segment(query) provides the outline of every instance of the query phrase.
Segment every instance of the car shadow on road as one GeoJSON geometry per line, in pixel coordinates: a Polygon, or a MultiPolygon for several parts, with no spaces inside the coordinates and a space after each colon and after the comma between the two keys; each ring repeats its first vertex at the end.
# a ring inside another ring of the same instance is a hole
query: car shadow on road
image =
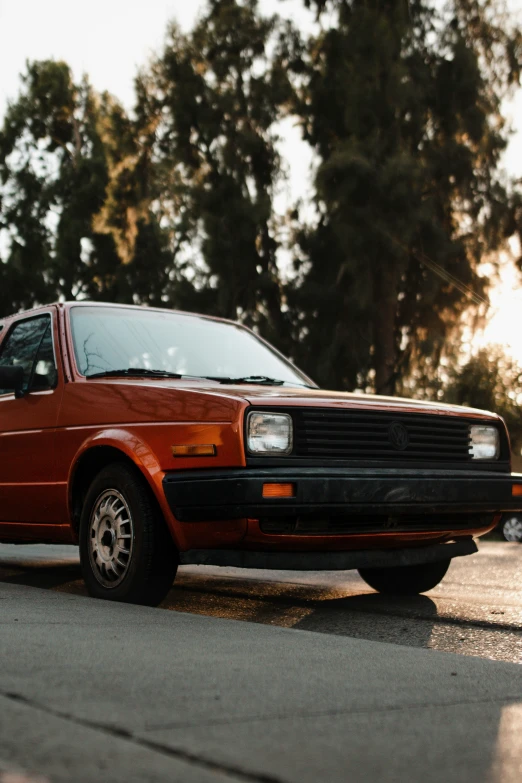
{"type": "Polygon", "coordinates": [[[34,555],[30,552],[26,552],[24,546],[10,547],[0,547],[0,582],[4,582],[46,589],[67,589],[67,591],[82,594],[87,594],[83,584],[81,570],[77,557],[71,556],[53,559],[34,555]]]}
{"type": "Polygon", "coordinates": [[[432,638],[434,625],[438,620],[438,612],[436,603],[426,595],[410,596],[385,596],[376,594],[354,595],[343,598],[337,598],[320,603],[307,615],[293,626],[298,629],[347,636],[369,640],[399,644],[408,646],[429,647],[432,638]]]}
{"type": "Polygon", "coordinates": [[[181,574],[162,606],[167,609],[288,627],[303,630],[391,642],[411,646],[428,646],[438,615],[436,602],[426,596],[394,597],[364,592],[367,588],[356,580],[351,580],[344,590],[335,585],[318,586],[311,584],[280,582],[248,578],[225,578],[181,574]]]}
{"type": "MultiPolygon", "coordinates": [[[[498,628],[498,623],[469,621],[437,606],[439,596],[422,595],[409,597],[385,596],[372,592],[354,572],[294,574],[290,573],[264,572],[258,574],[240,569],[223,569],[189,566],[180,568],[173,586],[160,608],[168,610],[257,623],[407,646],[430,648],[506,661],[520,661],[521,634],[518,628],[498,628]]],[[[0,551],[0,581],[86,596],[77,554],[72,547],[61,547],[51,551],[43,547],[2,547],[0,551]]]]}
{"type": "MultiPolygon", "coordinates": [[[[389,597],[366,592],[368,588],[352,574],[345,574],[341,584],[333,580],[330,584],[266,579],[237,571],[223,576],[205,571],[197,572],[180,569],[178,576],[162,607],[168,610],[274,625],[304,630],[419,646],[428,646],[437,612],[437,605],[428,596],[402,597],[389,597]]],[[[4,555],[0,549],[0,581],[33,587],[86,595],[79,564],[75,556],[60,558],[37,556],[21,547],[11,548],[4,555]]]]}

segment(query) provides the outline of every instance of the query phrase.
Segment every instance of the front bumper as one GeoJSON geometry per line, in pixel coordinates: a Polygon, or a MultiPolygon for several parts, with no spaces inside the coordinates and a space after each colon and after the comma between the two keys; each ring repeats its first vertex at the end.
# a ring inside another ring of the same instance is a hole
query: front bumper
{"type": "Polygon", "coordinates": [[[182,522],[243,519],[287,519],[326,515],[335,517],[341,515],[396,518],[429,515],[485,515],[522,509],[522,497],[513,497],[513,485],[522,485],[522,474],[510,474],[482,471],[461,471],[358,468],[234,468],[227,469],[182,471],[166,474],[163,483],[166,498],[175,517],[182,522]],[[263,497],[263,486],[268,483],[284,483],[293,485],[293,496],[283,498],[263,497]]]}
{"type": "Polygon", "coordinates": [[[470,538],[456,542],[388,550],[373,550],[310,552],[285,552],[214,549],[209,550],[195,549],[179,553],[181,565],[191,564],[276,570],[309,571],[326,571],[349,570],[364,568],[383,568],[416,566],[451,559],[476,553],[478,549],[474,540],[470,538]]]}

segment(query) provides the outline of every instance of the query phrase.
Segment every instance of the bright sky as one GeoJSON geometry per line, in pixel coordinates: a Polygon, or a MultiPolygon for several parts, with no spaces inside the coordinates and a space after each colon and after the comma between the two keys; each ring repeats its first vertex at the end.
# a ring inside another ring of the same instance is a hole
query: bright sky
{"type": "Polygon", "coordinates": [[[522,275],[507,257],[502,262],[500,268],[500,282],[490,293],[490,300],[489,321],[484,331],[476,334],[472,344],[476,347],[482,347],[488,344],[498,344],[502,346],[522,363],[522,275]]]}
{"type": "MultiPolygon", "coordinates": [[[[138,68],[146,63],[151,54],[161,48],[168,21],[175,19],[185,31],[191,27],[204,5],[204,0],[121,0],[89,0],[87,5],[69,0],[0,0],[0,123],[8,101],[16,98],[19,88],[19,74],[24,70],[26,60],[49,59],[65,60],[72,68],[77,79],[86,72],[96,90],[109,90],[130,109],[133,101],[133,80],[138,68]]],[[[491,342],[505,344],[522,363],[522,279],[508,263],[502,270],[501,281],[493,293],[489,324],[477,340],[480,344],[491,342]]],[[[311,153],[301,140],[297,129],[287,122],[284,126],[284,139],[280,150],[290,172],[290,183],[286,194],[280,196],[282,204],[290,192],[293,197],[310,192],[311,153]]],[[[503,163],[510,175],[522,177],[522,88],[515,99],[505,110],[516,131],[503,163]]],[[[293,19],[309,30],[312,24],[312,16],[304,10],[302,0],[260,0],[261,9],[266,14],[277,12],[293,19]]],[[[511,11],[522,18],[522,0],[507,0],[511,11]]]]}

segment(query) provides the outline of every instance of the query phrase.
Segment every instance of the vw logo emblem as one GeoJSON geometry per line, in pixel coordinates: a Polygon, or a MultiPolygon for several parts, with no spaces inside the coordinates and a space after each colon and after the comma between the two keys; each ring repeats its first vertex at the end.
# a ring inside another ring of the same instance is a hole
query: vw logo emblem
{"type": "Polygon", "coordinates": [[[397,421],[395,421],[390,424],[388,429],[389,441],[394,448],[401,451],[406,449],[409,444],[409,436],[408,431],[404,425],[397,421]]]}

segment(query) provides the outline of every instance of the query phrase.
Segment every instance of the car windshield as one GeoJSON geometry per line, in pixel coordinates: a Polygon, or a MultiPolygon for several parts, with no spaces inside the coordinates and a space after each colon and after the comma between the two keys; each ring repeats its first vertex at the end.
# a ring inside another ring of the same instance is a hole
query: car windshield
{"type": "Polygon", "coordinates": [[[121,372],[133,375],[148,374],[158,370],[157,378],[173,374],[229,381],[242,379],[246,382],[263,382],[268,384],[274,381],[297,386],[310,385],[308,379],[251,332],[241,326],[193,315],[142,309],[79,306],[71,308],[72,333],[77,366],[80,372],[87,377],[100,374],[121,372]]]}

